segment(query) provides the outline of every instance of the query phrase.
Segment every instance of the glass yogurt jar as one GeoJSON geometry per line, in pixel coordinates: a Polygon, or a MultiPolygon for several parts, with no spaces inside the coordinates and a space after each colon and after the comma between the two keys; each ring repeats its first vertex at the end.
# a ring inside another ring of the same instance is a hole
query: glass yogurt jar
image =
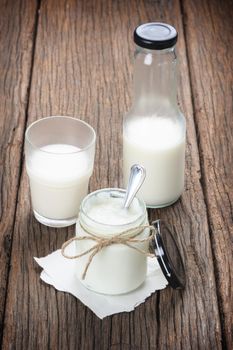
{"type": "Polygon", "coordinates": [[[79,219],[76,225],[76,238],[87,237],[76,241],[76,253],[82,255],[85,251],[85,254],[76,260],[76,266],[77,276],[87,288],[99,293],[110,294],[110,295],[127,293],[135,289],[143,283],[146,277],[147,267],[148,239],[150,231],[145,203],[136,196],[128,209],[123,208],[125,190],[119,189],[109,188],[96,191],[86,196],[81,205],[80,210],[79,219]],[[105,238],[108,240],[113,238],[114,242],[110,242],[110,244],[103,243],[105,238]],[[124,242],[116,242],[116,235],[120,240],[127,239],[126,245],[124,242]],[[139,242],[129,241],[131,240],[140,240],[139,242]],[[85,279],[83,275],[86,269],[85,279]],[[122,232],[122,236],[117,236],[122,232]],[[142,228],[137,229],[140,225],[142,228]],[[93,248],[98,245],[97,249],[93,248]]]}
{"type": "Polygon", "coordinates": [[[149,226],[145,202],[135,196],[129,208],[123,208],[126,190],[110,188],[95,191],[86,196],[81,204],[79,218],[76,224],[76,236],[71,238],[62,245],[61,252],[64,258],[72,259],[76,259],[74,267],[76,276],[83,284],[87,288],[95,292],[110,295],[114,295],[127,293],[135,289],[141,285],[146,278],[147,272],[147,256],[151,255],[155,257],[160,269],[170,286],[175,289],[182,289],[185,285],[185,270],[177,239],[179,233],[176,231],[175,227],[171,227],[159,219],[154,221],[149,226]],[[72,250],[75,254],[71,255],[65,250],[69,245],[74,243],[72,250]],[[149,254],[149,241],[151,250],[153,254],[149,254]]]}

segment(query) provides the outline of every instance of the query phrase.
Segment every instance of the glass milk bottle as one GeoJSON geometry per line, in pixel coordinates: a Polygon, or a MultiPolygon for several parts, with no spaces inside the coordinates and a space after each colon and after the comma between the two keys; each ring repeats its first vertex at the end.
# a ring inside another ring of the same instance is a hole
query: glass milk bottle
{"type": "Polygon", "coordinates": [[[184,187],[185,143],[186,124],[185,119],[178,107],[177,102],[176,72],[177,68],[177,59],[175,49],[175,45],[177,41],[177,32],[172,26],[162,23],[146,23],[136,28],[134,32],[134,41],[136,44],[136,48],[134,68],[134,101],[131,109],[125,117],[123,125],[123,171],[124,185],[126,186],[131,166],[136,163],[143,165],[146,169],[147,177],[138,195],[143,199],[148,207],[165,207],[175,202],[181,195],[184,187]]]}

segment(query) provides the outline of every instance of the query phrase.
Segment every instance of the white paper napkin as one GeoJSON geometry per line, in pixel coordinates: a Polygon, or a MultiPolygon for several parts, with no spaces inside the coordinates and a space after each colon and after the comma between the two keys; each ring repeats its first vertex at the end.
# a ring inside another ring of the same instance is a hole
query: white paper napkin
{"type": "MultiPolygon", "coordinates": [[[[150,296],[153,292],[166,288],[167,282],[155,258],[148,258],[148,267],[146,280],[140,287],[130,293],[114,296],[99,294],[89,290],[79,281],[75,274],[75,260],[66,259],[62,255],[60,250],[58,250],[42,258],[34,258],[37,263],[43,268],[40,277],[45,283],[52,285],[58,290],[72,294],[93,311],[98,317],[102,319],[107,316],[122,312],[131,312],[135,307],[144,302],[146,298],[150,296]]],[[[75,250],[75,244],[71,244],[67,249],[67,254],[72,254],[75,250]]]]}

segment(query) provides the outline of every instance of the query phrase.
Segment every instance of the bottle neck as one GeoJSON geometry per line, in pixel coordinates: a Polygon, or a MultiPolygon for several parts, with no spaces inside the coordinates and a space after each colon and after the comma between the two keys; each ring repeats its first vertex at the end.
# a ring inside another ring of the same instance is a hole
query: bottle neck
{"type": "Polygon", "coordinates": [[[133,109],[135,109],[139,112],[144,114],[165,113],[172,108],[177,108],[177,93],[176,70],[177,63],[175,49],[174,47],[170,49],[162,50],[148,50],[137,47],[134,66],[134,98],[133,109]]]}

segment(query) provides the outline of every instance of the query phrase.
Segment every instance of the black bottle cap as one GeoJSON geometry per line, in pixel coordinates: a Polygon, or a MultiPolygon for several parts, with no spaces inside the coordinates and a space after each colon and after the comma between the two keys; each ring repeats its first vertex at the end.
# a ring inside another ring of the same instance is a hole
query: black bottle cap
{"type": "Polygon", "coordinates": [[[162,220],[157,220],[152,223],[156,229],[156,233],[155,238],[152,242],[154,251],[162,271],[170,286],[175,289],[183,289],[185,286],[185,271],[183,262],[179,251],[178,246],[170,229],[162,220]]]}
{"type": "Polygon", "coordinates": [[[170,48],[174,46],[177,42],[178,34],[175,28],[170,25],[165,23],[155,22],[147,23],[138,26],[134,31],[134,41],[138,46],[149,49],[154,50],[160,50],[170,48]]]}

